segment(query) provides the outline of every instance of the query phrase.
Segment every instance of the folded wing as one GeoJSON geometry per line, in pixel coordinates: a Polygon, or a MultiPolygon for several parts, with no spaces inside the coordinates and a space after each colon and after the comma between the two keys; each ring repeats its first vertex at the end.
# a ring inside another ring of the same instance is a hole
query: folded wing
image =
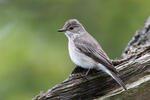
{"type": "Polygon", "coordinates": [[[106,54],[102,49],[97,43],[92,43],[94,42],[91,43],[90,41],[86,41],[82,39],[77,39],[79,40],[75,40],[75,42],[74,42],[77,49],[78,47],[78,50],[87,56],[92,58],[97,62],[103,65],[110,70],[115,73],[118,74],[118,72],[114,67],[112,63],[106,54]],[[77,41],[79,42],[76,42],[77,41]]]}

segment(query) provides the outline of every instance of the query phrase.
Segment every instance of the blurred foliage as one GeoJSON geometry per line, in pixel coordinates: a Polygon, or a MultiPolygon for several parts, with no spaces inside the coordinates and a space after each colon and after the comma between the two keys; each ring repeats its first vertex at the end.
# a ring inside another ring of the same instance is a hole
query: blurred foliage
{"type": "Polygon", "coordinates": [[[56,32],[57,29],[62,27],[65,21],[71,18],[76,18],[84,25],[88,32],[92,34],[101,44],[103,48],[107,53],[110,58],[115,58],[119,57],[127,44],[137,29],[141,29],[145,21],[150,14],[150,7],[149,5],[150,1],[146,0],[94,0],[0,0],[0,72],[0,100],[29,100],[39,93],[42,89],[44,91],[67,78],[69,74],[73,69],[75,65],[71,61],[68,54],[67,39],[63,33],[56,32]]]}

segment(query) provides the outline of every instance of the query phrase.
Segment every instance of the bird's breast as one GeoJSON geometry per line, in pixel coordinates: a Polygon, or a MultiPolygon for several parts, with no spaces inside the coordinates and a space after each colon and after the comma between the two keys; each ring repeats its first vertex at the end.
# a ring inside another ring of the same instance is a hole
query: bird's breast
{"type": "Polygon", "coordinates": [[[73,62],[77,65],[81,67],[85,68],[89,69],[87,68],[92,68],[96,66],[97,63],[91,58],[87,56],[78,50],[75,46],[73,41],[69,40],[68,46],[69,52],[70,57],[73,62]]]}

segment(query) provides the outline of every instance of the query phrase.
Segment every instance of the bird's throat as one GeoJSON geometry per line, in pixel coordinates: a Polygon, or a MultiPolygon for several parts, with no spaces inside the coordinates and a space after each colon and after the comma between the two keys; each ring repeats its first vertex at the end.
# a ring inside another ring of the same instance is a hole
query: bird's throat
{"type": "Polygon", "coordinates": [[[68,39],[74,39],[79,36],[79,34],[68,31],[66,31],[65,34],[66,35],[68,39]]]}

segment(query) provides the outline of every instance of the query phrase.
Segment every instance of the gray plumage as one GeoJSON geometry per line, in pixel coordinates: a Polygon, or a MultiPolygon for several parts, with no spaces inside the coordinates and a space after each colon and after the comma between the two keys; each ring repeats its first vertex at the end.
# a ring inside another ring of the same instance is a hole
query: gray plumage
{"type": "Polygon", "coordinates": [[[60,32],[65,32],[65,34],[68,38],[69,42],[68,43],[69,52],[71,59],[75,64],[84,68],[91,69],[95,68],[93,69],[101,70],[105,72],[111,76],[114,79],[126,90],[126,88],[124,84],[119,77],[119,73],[118,72],[113,65],[111,61],[104,51],[103,50],[99,44],[84,28],[76,19],[71,19],[66,22],[63,28],[64,29],[57,30],[60,32]]]}

